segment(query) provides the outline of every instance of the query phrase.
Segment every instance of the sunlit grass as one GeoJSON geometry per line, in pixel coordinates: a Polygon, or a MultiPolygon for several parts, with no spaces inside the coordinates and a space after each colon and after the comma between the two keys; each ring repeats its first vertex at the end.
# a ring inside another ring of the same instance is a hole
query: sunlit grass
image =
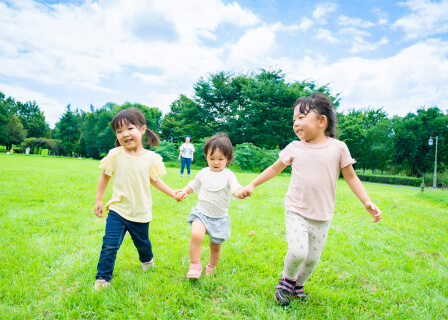
{"type": "MultiPolygon", "coordinates": [[[[324,318],[345,319],[448,319],[446,303],[448,295],[448,241],[447,191],[425,192],[422,196],[418,190],[366,184],[370,196],[385,213],[381,223],[373,224],[370,217],[342,179],[338,183],[336,211],[326,248],[316,270],[305,286],[310,299],[307,304],[295,302],[288,308],[279,307],[273,303],[274,287],[281,274],[286,247],[284,227],[283,198],[289,183],[289,176],[278,177],[259,187],[251,199],[232,201],[230,213],[233,235],[223,246],[222,256],[216,276],[192,282],[185,278],[189,263],[188,247],[190,228],[184,221],[197,198],[194,194],[179,204],[153,189],[154,207],[150,231],[157,267],[146,273],[142,273],[136,249],[127,235],[118,255],[112,288],[98,292],[92,291],[105,223],[93,214],[93,205],[99,172],[98,161],[48,157],[0,154],[0,220],[3,226],[0,241],[0,318],[13,319],[71,318],[88,319],[152,318],[167,319],[217,319],[230,318],[267,319],[320,319],[324,318]]],[[[163,180],[174,189],[184,187],[188,180],[179,178],[178,169],[170,168],[163,180]]],[[[255,174],[235,172],[243,185],[255,178],[255,174]]],[[[203,264],[207,263],[208,247],[204,241],[203,264]]],[[[110,187],[104,198],[111,198],[110,187]]]]}

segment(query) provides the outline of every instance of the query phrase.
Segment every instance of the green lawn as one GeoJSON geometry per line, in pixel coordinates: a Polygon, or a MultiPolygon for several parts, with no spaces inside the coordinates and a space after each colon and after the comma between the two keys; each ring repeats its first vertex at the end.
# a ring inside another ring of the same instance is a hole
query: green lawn
{"type": "MultiPolygon", "coordinates": [[[[448,296],[448,220],[447,191],[431,191],[421,195],[418,190],[366,184],[367,192],[383,211],[385,217],[376,225],[342,179],[338,183],[336,211],[326,248],[316,270],[304,287],[310,299],[306,304],[296,302],[286,308],[278,307],[273,300],[274,286],[281,275],[286,246],[284,224],[283,198],[289,182],[289,176],[280,176],[259,187],[251,199],[233,201],[231,205],[232,238],[223,245],[222,256],[216,276],[193,282],[185,278],[189,263],[188,249],[190,226],[184,222],[197,197],[193,195],[179,204],[154,189],[153,220],[150,225],[150,236],[154,248],[156,268],[146,273],[142,272],[137,253],[128,234],[119,252],[111,289],[92,291],[106,219],[97,218],[93,213],[96,184],[99,176],[98,161],[50,157],[0,154],[0,218],[2,229],[0,240],[0,313],[2,319],[141,319],[145,318],[172,319],[234,319],[444,319],[448,318],[447,300],[448,296]]],[[[164,181],[173,188],[182,188],[188,179],[179,177],[178,170],[170,167],[164,181]]],[[[248,173],[236,173],[243,186],[257,175],[248,173]]],[[[203,264],[207,262],[208,248],[204,241],[203,264]]],[[[110,199],[110,187],[104,199],[110,199]]]]}

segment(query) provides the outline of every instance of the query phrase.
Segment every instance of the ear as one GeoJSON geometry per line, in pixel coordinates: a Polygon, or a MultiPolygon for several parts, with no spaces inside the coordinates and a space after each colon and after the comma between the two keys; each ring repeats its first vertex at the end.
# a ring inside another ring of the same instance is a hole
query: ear
{"type": "Polygon", "coordinates": [[[322,127],[326,128],[328,125],[328,119],[325,115],[321,115],[319,118],[319,126],[322,127]]]}
{"type": "Polygon", "coordinates": [[[143,125],[140,130],[142,134],[145,134],[147,129],[147,126],[145,125],[143,125]]]}

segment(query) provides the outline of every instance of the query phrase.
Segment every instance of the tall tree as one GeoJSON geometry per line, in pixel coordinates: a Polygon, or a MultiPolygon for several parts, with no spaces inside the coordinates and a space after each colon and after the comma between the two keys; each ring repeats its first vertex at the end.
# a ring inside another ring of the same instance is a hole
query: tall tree
{"type": "Polygon", "coordinates": [[[61,140],[63,147],[68,154],[73,155],[80,151],[80,143],[79,139],[81,134],[79,129],[77,117],[78,117],[77,110],[74,112],[70,110],[71,108],[70,103],[67,107],[65,112],[58,123],[56,123],[55,130],[55,137],[61,140]]]}
{"type": "Polygon", "coordinates": [[[25,140],[27,132],[26,131],[23,127],[23,125],[20,120],[17,116],[14,115],[9,118],[8,124],[4,125],[5,143],[7,151],[8,150],[12,149],[13,144],[19,144],[25,140]]]}
{"type": "Polygon", "coordinates": [[[40,137],[44,137],[45,133],[49,130],[49,125],[45,121],[45,117],[43,111],[41,111],[39,107],[35,101],[23,103],[17,101],[16,113],[19,117],[24,127],[28,133],[28,137],[34,137],[38,138],[40,137]]]}

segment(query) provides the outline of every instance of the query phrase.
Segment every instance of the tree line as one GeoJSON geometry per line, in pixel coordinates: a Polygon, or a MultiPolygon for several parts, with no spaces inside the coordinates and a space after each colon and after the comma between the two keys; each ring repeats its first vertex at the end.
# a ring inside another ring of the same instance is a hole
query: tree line
{"type": "MultiPolygon", "coordinates": [[[[329,95],[335,104],[338,115],[337,137],[348,145],[352,155],[357,160],[356,169],[379,171],[391,171],[417,177],[434,168],[435,145],[429,146],[428,141],[430,137],[438,136],[438,170],[444,171],[448,162],[448,114],[437,107],[422,108],[403,117],[397,116],[389,117],[385,110],[371,108],[343,113],[338,111],[340,99],[338,94],[332,94],[328,85],[320,86],[311,81],[300,81],[288,82],[281,70],[261,70],[257,72],[238,74],[221,71],[199,79],[193,86],[193,96],[182,95],[171,104],[169,112],[163,116],[158,108],[128,102],[121,105],[109,103],[100,108],[90,107],[90,111],[73,109],[69,104],[53,130],[46,125],[44,115],[35,102],[21,103],[0,93],[0,143],[9,149],[13,144],[37,148],[51,147],[53,154],[74,155],[99,159],[114,147],[115,136],[109,124],[114,115],[124,108],[136,107],[145,114],[149,127],[160,135],[162,142],[158,150],[168,161],[176,158],[177,148],[188,134],[200,145],[204,139],[217,132],[227,132],[240,153],[248,156],[265,155],[275,156],[278,151],[297,138],[292,130],[293,100],[319,91],[329,95]]],[[[257,158],[247,164],[262,170],[265,165],[257,164],[257,158]]],[[[267,165],[266,159],[258,159],[267,165]]]]}

